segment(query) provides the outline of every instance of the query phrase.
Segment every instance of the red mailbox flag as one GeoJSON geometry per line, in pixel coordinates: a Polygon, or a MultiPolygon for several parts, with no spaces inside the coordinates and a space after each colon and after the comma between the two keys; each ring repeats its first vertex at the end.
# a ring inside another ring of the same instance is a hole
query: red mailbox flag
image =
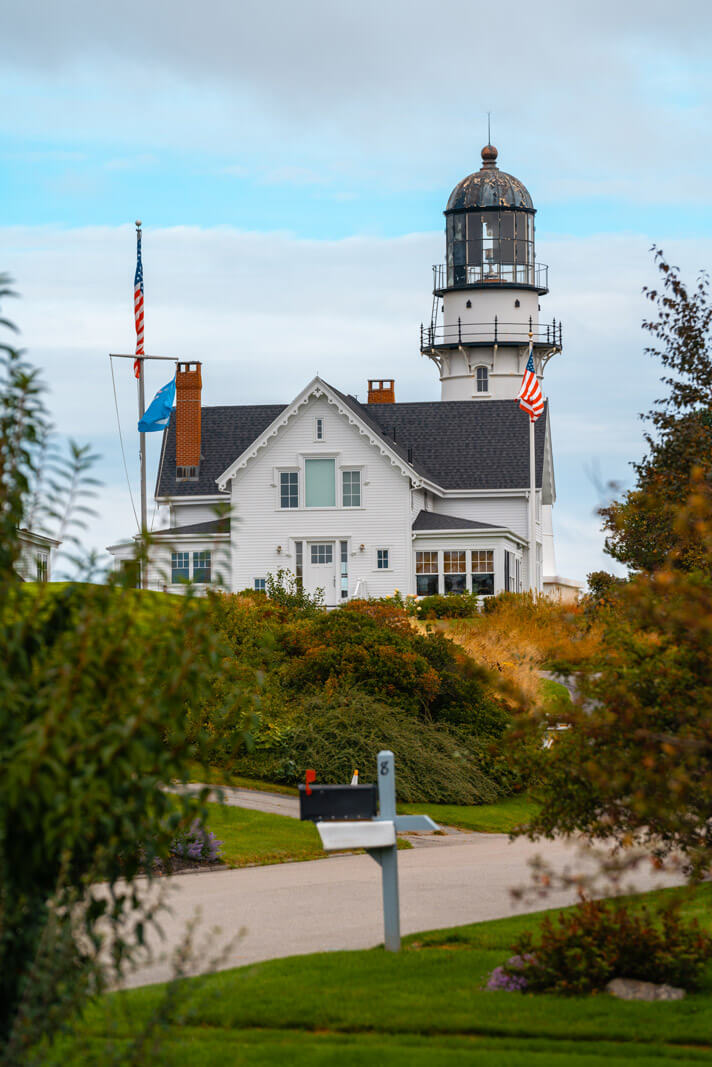
{"type": "Polygon", "coordinates": [[[316,780],[316,771],[313,769],[307,769],[305,776],[305,791],[307,796],[312,796],[312,791],[310,787],[312,782],[313,784],[316,780]]]}

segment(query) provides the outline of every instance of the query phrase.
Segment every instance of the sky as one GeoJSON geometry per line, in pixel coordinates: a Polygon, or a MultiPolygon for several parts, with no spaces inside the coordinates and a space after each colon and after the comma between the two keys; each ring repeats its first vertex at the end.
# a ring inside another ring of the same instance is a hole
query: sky
{"type": "MultiPolygon", "coordinates": [[[[593,569],[612,569],[596,514],[610,483],[632,485],[631,463],[644,453],[642,413],[661,395],[660,368],[646,354],[641,322],[649,310],[641,290],[657,281],[650,248],[658,244],[691,281],[712,260],[711,5],[693,0],[583,4],[547,1],[494,6],[469,0],[324,2],[248,4],[241,0],[99,3],[94,0],[3,4],[0,43],[0,270],[11,274],[21,298],[3,307],[20,327],[29,358],[43,370],[57,433],[92,445],[104,488],[85,540],[98,550],[136,531],[122,464],[108,352],[133,352],[134,219],[143,220],[147,352],[203,361],[204,403],[288,403],[315,374],[364,399],[368,377],[395,377],[398,400],[437,400],[440,388],[434,366],[419,354],[418,328],[431,315],[431,265],[444,259],[443,210],[454,184],[479,167],[490,110],[499,166],[524,181],[537,207],[537,259],[549,264],[550,293],[542,298],[542,319],[563,321],[564,349],[546,368],[557,482],[554,516],[558,573],[581,580],[593,569]]],[[[129,361],[115,361],[116,396],[134,497],[137,493],[136,392],[129,361]]],[[[147,369],[148,397],[165,383],[162,363],[147,369]]],[[[154,481],[160,434],[149,438],[149,482],[154,481]]]]}

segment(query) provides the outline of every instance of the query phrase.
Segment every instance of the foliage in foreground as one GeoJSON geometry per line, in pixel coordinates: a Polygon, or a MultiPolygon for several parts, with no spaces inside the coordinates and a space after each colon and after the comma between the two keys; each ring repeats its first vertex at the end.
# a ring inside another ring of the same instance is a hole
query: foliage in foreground
{"type": "MultiPolygon", "coordinates": [[[[137,891],[136,876],[143,869],[152,877],[156,861],[166,861],[174,834],[204,812],[204,797],[171,797],[160,787],[169,780],[187,778],[191,760],[204,755],[208,738],[199,730],[187,738],[184,723],[187,702],[207,696],[209,679],[218,673],[226,650],[205,609],[191,598],[153,600],[150,612],[137,609],[137,594],[117,584],[26,587],[15,572],[19,551],[17,534],[36,485],[47,421],[37,374],[16,351],[0,346],[5,354],[0,365],[0,757],[0,1045],[4,1063],[24,1062],[29,1049],[44,1037],[50,1037],[103,981],[102,944],[116,973],[121,973],[144,942],[145,925],[154,918],[154,910],[137,891]]],[[[245,721],[251,700],[243,686],[235,685],[213,703],[214,722],[245,721]]]]}
{"type": "MultiPolygon", "coordinates": [[[[702,877],[712,864],[712,831],[709,798],[712,794],[712,502],[712,489],[701,472],[696,472],[687,505],[677,510],[676,535],[683,546],[692,540],[710,563],[700,571],[678,568],[675,554],[654,574],[640,574],[617,589],[615,610],[601,612],[605,657],[579,677],[581,699],[569,716],[572,726],[539,762],[541,810],[529,826],[533,836],[580,832],[595,840],[613,839],[621,845],[643,844],[661,860],[678,853],[689,874],[702,877]]],[[[518,716],[519,736],[530,736],[542,730],[540,717],[531,713],[518,716]]]]}
{"type": "Polygon", "coordinates": [[[687,569],[709,569],[709,561],[703,543],[690,536],[681,547],[676,528],[678,510],[687,493],[690,478],[695,467],[709,473],[712,460],[712,307],[708,274],[701,274],[694,289],[687,288],[677,269],[667,263],[661,251],[656,248],[655,257],[661,276],[660,289],[644,289],[644,293],[656,308],[657,316],[642,325],[653,339],[646,352],[661,363],[667,374],[662,380],[668,392],[645,417],[653,430],[646,437],[649,454],[639,463],[633,464],[636,475],[636,486],[601,511],[608,534],[607,549],[612,557],[634,569],[651,573],[665,564],[671,553],[675,552],[677,566],[687,569]]]}
{"type": "Polygon", "coordinates": [[[683,921],[678,907],[670,906],[655,916],[645,907],[633,910],[628,903],[584,900],[575,908],[560,913],[554,918],[545,915],[536,940],[528,931],[511,947],[516,956],[501,968],[505,976],[528,991],[575,995],[602,992],[610,980],[619,977],[675,986],[690,990],[698,988],[712,953],[712,937],[695,921],[683,921]]]}

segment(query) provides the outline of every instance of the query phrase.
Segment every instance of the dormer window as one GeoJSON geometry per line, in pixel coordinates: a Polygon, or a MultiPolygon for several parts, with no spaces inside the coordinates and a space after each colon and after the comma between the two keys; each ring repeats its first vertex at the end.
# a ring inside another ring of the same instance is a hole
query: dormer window
{"type": "Polygon", "coordinates": [[[488,369],[486,366],[480,366],[476,368],[476,387],[477,393],[483,393],[485,394],[489,392],[488,369]]]}
{"type": "Polygon", "coordinates": [[[199,468],[196,466],[176,466],[176,481],[198,481],[199,473],[199,468]]]}
{"type": "Polygon", "coordinates": [[[324,419],[319,417],[315,419],[314,437],[315,441],[323,441],[325,437],[324,419]]]}

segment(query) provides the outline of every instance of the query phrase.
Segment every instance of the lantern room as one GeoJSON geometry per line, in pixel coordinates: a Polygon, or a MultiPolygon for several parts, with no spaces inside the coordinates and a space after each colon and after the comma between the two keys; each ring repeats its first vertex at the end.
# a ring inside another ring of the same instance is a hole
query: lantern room
{"type": "Polygon", "coordinates": [[[548,291],[547,266],[535,262],[534,225],[535,211],[530,194],[522,182],[497,167],[497,149],[489,143],[482,150],[482,168],[463,179],[451,193],[446,209],[446,263],[435,267],[434,291],[439,295],[453,289],[513,287],[531,289],[542,295],[548,291]]]}

